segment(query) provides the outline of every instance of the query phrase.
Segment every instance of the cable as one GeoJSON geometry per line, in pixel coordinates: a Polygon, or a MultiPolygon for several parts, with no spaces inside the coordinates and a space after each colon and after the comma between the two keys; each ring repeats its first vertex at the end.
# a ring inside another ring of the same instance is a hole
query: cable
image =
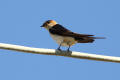
{"type": "Polygon", "coordinates": [[[62,51],[51,49],[37,48],[28,47],[17,45],[10,44],[0,43],[0,49],[12,50],[22,52],[32,53],[37,54],[51,55],[62,56],[76,58],[84,59],[95,60],[100,61],[115,62],[120,63],[120,57],[107,56],[103,55],[90,54],[81,52],[77,52],[71,51],[70,52],[66,51],[62,51]]]}

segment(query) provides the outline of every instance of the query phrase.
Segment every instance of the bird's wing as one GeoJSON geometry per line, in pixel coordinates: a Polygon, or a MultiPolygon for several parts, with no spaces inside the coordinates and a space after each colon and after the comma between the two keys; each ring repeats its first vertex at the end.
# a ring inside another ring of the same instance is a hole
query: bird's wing
{"type": "Polygon", "coordinates": [[[95,35],[82,34],[75,33],[69,30],[58,24],[55,25],[55,26],[50,29],[49,30],[50,33],[63,36],[76,37],[86,37],[93,36],[95,35]]]}

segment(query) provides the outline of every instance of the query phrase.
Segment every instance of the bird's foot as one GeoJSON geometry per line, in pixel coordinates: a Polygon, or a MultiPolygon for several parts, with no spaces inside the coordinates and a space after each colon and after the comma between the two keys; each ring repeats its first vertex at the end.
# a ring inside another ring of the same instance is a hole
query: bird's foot
{"type": "Polygon", "coordinates": [[[57,50],[62,51],[60,48],[57,48],[57,50]]]}
{"type": "Polygon", "coordinates": [[[70,52],[69,48],[68,50],[67,48],[67,52],[70,52]]]}

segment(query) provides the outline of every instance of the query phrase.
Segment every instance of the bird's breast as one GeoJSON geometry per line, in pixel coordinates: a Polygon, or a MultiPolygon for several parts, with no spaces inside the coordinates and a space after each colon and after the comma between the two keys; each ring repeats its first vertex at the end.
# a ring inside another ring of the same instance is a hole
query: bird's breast
{"type": "Polygon", "coordinates": [[[71,46],[75,44],[76,43],[78,42],[74,39],[75,38],[63,36],[52,34],[50,34],[51,36],[57,43],[62,45],[63,46],[71,46]]]}

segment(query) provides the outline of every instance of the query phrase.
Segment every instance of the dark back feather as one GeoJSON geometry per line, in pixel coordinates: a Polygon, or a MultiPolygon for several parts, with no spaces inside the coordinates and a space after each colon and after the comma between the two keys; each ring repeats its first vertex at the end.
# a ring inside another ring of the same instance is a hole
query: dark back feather
{"type": "Polygon", "coordinates": [[[53,34],[62,36],[73,37],[76,41],[77,39],[78,43],[91,43],[95,40],[93,39],[103,39],[103,37],[94,37],[94,35],[82,34],[75,33],[65,28],[59,24],[57,24],[50,29],[49,30],[50,33],[53,34]]]}
{"type": "Polygon", "coordinates": [[[57,24],[50,29],[49,30],[50,33],[63,36],[76,37],[74,36],[78,37],[82,37],[93,36],[95,35],[82,34],[75,33],[69,30],[58,24],[57,24]]]}

